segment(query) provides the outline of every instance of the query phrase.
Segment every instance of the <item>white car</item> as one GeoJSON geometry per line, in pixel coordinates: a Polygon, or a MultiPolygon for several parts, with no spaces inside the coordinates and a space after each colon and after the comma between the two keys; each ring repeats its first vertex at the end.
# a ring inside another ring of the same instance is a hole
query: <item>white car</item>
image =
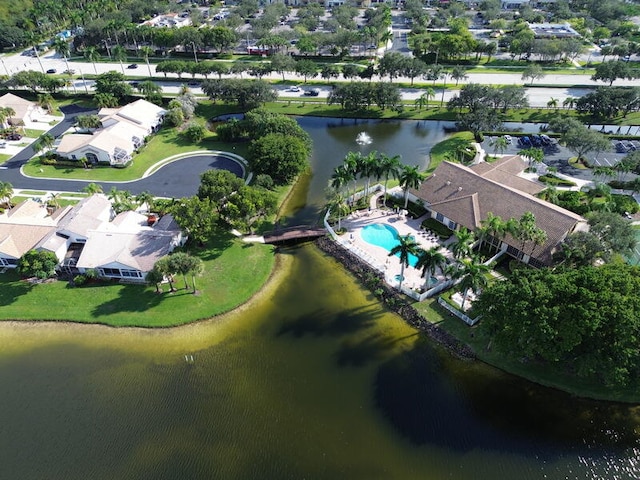
{"type": "Polygon", "coordinates": [[[507,144],[512,144],[512,137],[509,135],[504,135],[505,140],[509,143],[507,144]]]}
{"type": "Polygon", "coordinates": [[[289,89],[289,91],[294,92],[300,92],[301,90],[301,88],[297,86],[291,86],[289,89]]]}
{"type": "Polygon", "coordinates": [[[7,144],[7,142],[3,140],[0,140],[0,148],[6,148],[7,144]]]}

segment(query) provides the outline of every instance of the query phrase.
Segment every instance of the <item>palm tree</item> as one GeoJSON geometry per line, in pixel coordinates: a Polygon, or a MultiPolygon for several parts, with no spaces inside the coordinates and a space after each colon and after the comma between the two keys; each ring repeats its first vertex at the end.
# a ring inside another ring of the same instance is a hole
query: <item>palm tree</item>
{"type": "Polygon", "coordinates": [[[440,251],[439,247],[433,247],[427,250],[420,249],[418,253],[418,259],[415,268],[422,269],[422,277],[426,278],[425,287],[427,289],[430,279],[434,276],[435,268],[442,268],[446,263],[446,258],[440,251]]]}
{"type": "Polygon", "coordinates": [[[57,36],[53,43],[53,47],[58,55],[62,56],[65,62],[67,72],[70,72],[68,61],[68,57],[70,56],[70,48],[69,43],[65,39],[57,36]]]}
{"type": "Polygon", "coordinates": [[[548,187],[541,191],[538,195],[539,198],[550,203],[557,204],[559,198],[558,195],[558,191],[556,187],[552,185],[548,187]]]}
{"type": "Polygon", "coordinates": [[[147,46],[143,46],[140,48],[140,52],[144,59],[147,65],[149,74],[149,78],[153,76],[151,70],[149,62],[149,58],[154,52],[154,51],[151,47],[147,46]]]}
{"type": "Polygon", "coordinates": [[[467,78],[466,72],[466,68],[465,68],[461,66],[454,66],[451,72],[451,77],[456,80],[456,86],[458,85],[460,80],[463,80],[467,78]]]}
{"type": "Polygon", "coordinates": [[[454,235],[456,239],[455,243],[451,247],[452,252],[457,260],[462,257],[467,256],[471,253],[471,246],[473,242],[474,238],[474,234],[465,227],[462,227],[458,230],[454,231],[454,235]]]}
{"type": "Polygon", "coordinates": [[[459,286],[463,294],[463,298],[461,306],[461,310],[464,311],[464,307],[470,290],[476,293],[488,284],[487,275],[491,269],[486,265],[477,261],[478,260],[474,258],[470,260],[462,260],[462,266],[457,271],[455,278],[460,280],[459,286]]]}
{"type": "Polygon", "coordinates": [[[435,97],[435,92],[433,88],[429,87],[427,87],[420,97],[419,97],[415,100],[415,104],[420,110],[424,107],[428,107],[429,100],[435,97]]]}
{"type": "MultiPolygon", "coordinates": [[[[501,238],[504,236],[506,229],[506,224],[500,217],[495,215],[491,212],[488,212],[486,220],[481,220],[481,225],[487,227],[490,235],[496,238],[501,238]]],[[[499,247],[499,242],[496,246],[496,251],[499,247]]]]}
{"type": "Polygon", "coordinates": [[[393,256],[399,254],[399,256],[401,267],[400,277],[398,289],[401,290],[402,283],[404,279],[404,273],[405,267],[409,265],[410,255],[415,255],[418,253],[419,245],[411,235],[407,235],[403,236],[399,236],[399,244],[393,247],[387,256],[393,256]]]}
{"type": "Polygon", "coordinates": [[[0,107],[0,126],[2,126],[9,123],[8,120],[12,117],[16,115],[16,114],[15,110],[11,107],[0,107]]]}
{"type": "Polygon", "coordinates": [[[37,101],[38,106],[50,113],[53,109],[53,97],[48,93],[44,93],[42,94],[38,94],[37,101]]]}
{"type": "Polygon", "coordinates": [[[60,204],[59,201],[60,197],[60,193],[52,193],[54,192],[50,193],[50,198],[47,202],[52,206],[56,208],[60,208],[60,204]]]}
{"type": "Polygon", "coordinates": [[[48,150],[53,147],[54,143],[55,143],[55,139],[52,135],[48,133],[44,133],[32,144],[32,148],[36,154],[40,153],[41,151],[48,150]]]}
{"type": "Polygon", "coordinates": [[[558,103],[558,99],[551,97],[549,101],[547,103],[547,107],[551,109],[551,108],[555,108],[557,111],[558,103]]]}
{"type": "Polygon", "coordinates": [[[357,178],[360,171],[361,166],[362,162],[362,154],[359,152],[348,152],[345,158],[343,165],[349,175],[350,179],[354,182],[353,201],[355,202],[355,196],[357,188],[357,178]]]}
{"type": "Polygon", "coordinates": [[[327,206],[330,210],[338,216],[338,231],[342,230],[341,229],[341,220],[344,215],[348,214],[349,210],[349,207],[346,203],[345,198],[343,194],[339,192],[334,192],[327,206]]]}
{"type": "Polygon", "coordinates": [[[387,186],[389,178],[397,179],[400,173],[401,164],[400,161],[400,156],[398,155],[390,157],[385,154],[380,154],[379,163],[379,171],[381,176],[384,176],[385,179],[384,184],[384,189],[383,204],[386,208],[387,186]]]}
{"type": "Polygon", "coordinates": [[[122,72],[123,74],[125,73],[123,63],[127,58],[127,53],[125,48],[119,45],[117,45],[112,48],[112,55],[113,59],[119,62],[121,67],[122,72]]]}
{"type": "Polygon", "coordinates": [[[504,152],[508,147],[509,143],[505,137],[503,136],[499,136],[493,143],[494,150],[494,154],[495,156],[499,150],[501,156],[504,152]]]}
{"type": "Polygon", "coordinates": [[[12,184],[8,182],[0,181],[0,200],[10,208],[11,206],[11,199],[14,192],[12,184]]]}
{"type": "Polygon", "coordinates": [[[424,174],[418,171],[418,166],[403,166],[399,176],[400,185],[403,190],[404,194],[404,207],[406,210],[408,203],[408,195],[411,188],[415,189],[419,188],[422,181],[424,180],[425,176],[424,174]]]}
{"type": "Polygon", "coordinates": [[[573,109],[577,99],[573,97],[568,97],[563,100],[562,105],[563,107],[567,107],[569,109],[573,109]]]}
{"type": "Polygon", "coordinates": [[[154,202],[155,198],[149,191],[144,191],[135,196],[135,200],[138,205],[141,206],[146,203],[148,211],[153,211],[154,202]]]}
{"type": "Polygon", "coordinates": [[[95,47],[91,46],[88,47],[84,49],[84,58],[93,63],[95,73],[97,74],[97,68],[96,63],[101,57],[99,53],[95,47]]]}
{"type": "Polygon", "coordinates": [[[352,179],[352,173],[347,169],[345,165],[340,165],[335,168],[330,181],[330,186],[338,193],[340,193],[342,189],[346,187],[347,193],[348,196],[348,184],[352,179]]]}
{"type": "Polygon", "coordinates": [[[91,195],[101,193],[103,193],[103,188],[101,185],[94,183],[90,183],[81,190],[89,195],[91,195]]]}
{"type": "Polygon", "coordinates": [[[173,274],[175,273],[174,266],[170,260],[170,256],[166,256],[161,258],[155,263],[154,268],[158,270],[168,282],[170,287],[170,292],[175,292],[175,288],[173,284],[173,274]]]}
{"type": "Polygon", "coordinates": [[[371,176],[376,175],[378,168],[378,155],[376,151],[372,151],[367,155],[361,158],[360,171],[360,178],[366,178],[365,195],[367,198],[369,193],[371,176]]]}

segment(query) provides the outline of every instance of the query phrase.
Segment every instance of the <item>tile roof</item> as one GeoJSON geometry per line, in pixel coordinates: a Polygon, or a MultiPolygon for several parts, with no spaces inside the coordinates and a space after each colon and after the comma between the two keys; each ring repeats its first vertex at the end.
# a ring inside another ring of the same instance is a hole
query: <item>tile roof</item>
{"type": "MultiPolygon", "coordinates": [[[[424,181],[418,190],[412,190],[413,194],[424,200],[431,209],[442,214],[456,223],[474,231],[490,212],[506,220],[510,218],[518,219],[526,212],[534,213],[536,220],[536,225],[547,233],[547,241],[542,245],[535,246],[532,256],[549,265],[554,248],[571,232],[580,224],[586,222],[581,216],[511,187],[500,184],[495,180],[478,175],[474,170],[459,164],[443,162],[436,169],[433,174],[424,181]]],[[[521,245],[520,241],[507,236],[504,241],[519,249],[521,245]]],[[[534,246],[531,241],[524,246],[524,253],[529,254],[534,246]]]]}

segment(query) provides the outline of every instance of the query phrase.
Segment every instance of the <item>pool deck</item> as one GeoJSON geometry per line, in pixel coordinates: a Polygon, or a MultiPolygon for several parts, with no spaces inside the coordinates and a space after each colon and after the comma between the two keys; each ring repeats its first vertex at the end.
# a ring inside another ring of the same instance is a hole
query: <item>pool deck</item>
{"type": "MultiPolygon", "coordinates": [[[[387,224],[394,227],[400,235],[412,235],[423,249],[427,250],[434,247],[441,247],[441,252],[448,258],[452,258],[452,254],[436,237],[421,230],[421,224],[424,218],[413,219],[407,216],[388,210],[373,208],[367,211],[356,211],[342,221],[342,226],[348,230],[344,237],[355,248],[356,252],[373,264],[378,266],[384,272],[387,283],[397,287],[399,282],[395,277],[401,273],[400,259],[396,256],[390,256],[385,248],[376,246],[364,241],[361,234],[362,228],[374,224],[387,224]]],[[[404,272],[403,286],[413,289],[422,288],[427,280],[421,276],[422,272],[411,266],[406,266],[404,272]]],[[[435,275],[439,281],[443,279],[442,273],[436,270],[435,275]]]]}

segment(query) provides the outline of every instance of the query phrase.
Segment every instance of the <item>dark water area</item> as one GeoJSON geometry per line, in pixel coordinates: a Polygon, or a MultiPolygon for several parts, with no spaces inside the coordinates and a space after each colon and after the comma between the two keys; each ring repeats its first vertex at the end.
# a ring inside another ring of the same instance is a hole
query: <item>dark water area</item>
{"type": "MultiPolygon", "coordinates": [[[[159,331],[82,326],[0,324],[0,479],[125,479],[407,479],[440,480],[636,479],[640,477],[640,407],[583,400],[519,379],[477,362],[459,361],[433,344],[386,309],[335,262],[310,244],[280,249],[281,279],[245,308],[223,318],[179,328],[159,331]]],[[[429,144],[445,135],[441,129],[405,124],[304,119],[303,125],[315,139],[313,173],[295,193],[290,221],[315,218],[320,209],[328,174],[351,148],[373,149],[402,155],[404,163],[425,165],[429,144]],[[372,136],[372,144],[360,147],[354,141],[360,130],[372,136]]]]}

